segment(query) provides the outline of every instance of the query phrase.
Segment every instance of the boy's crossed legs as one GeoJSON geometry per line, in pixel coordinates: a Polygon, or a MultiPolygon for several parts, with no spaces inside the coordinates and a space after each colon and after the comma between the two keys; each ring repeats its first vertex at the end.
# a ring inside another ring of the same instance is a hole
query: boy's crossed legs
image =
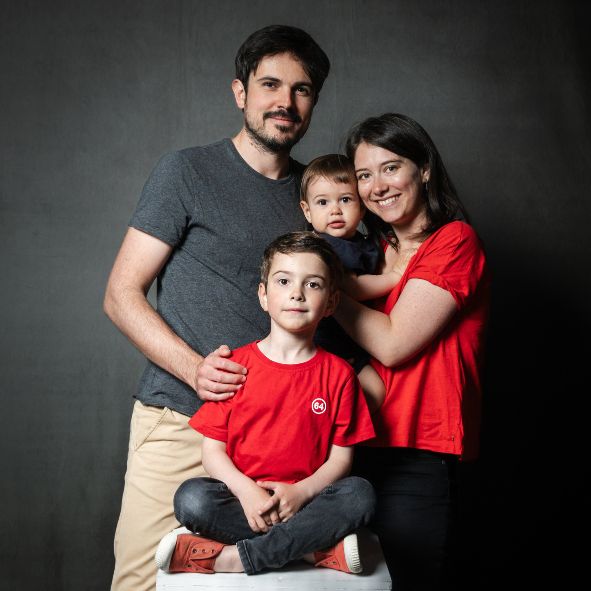
{"type": "Polygon", "coordinates": [[[329,548],[363,525],[367,525],[373,514],[376,502],[375,493],[368,481],[358,477],[347,477],[337,481],[327,487],[289,520],[272,526],[267,533],[261,534],[253,532],[249,525],[240,502],[222,481],[207,477],[191,479],[183,483],[175,495],[174,503],[177,520],[191,531],[225,544],[236,544],[245,573],[250,575],[269,568],[279,568],[292,561],[300,559],[305,555],[329,548]]]}

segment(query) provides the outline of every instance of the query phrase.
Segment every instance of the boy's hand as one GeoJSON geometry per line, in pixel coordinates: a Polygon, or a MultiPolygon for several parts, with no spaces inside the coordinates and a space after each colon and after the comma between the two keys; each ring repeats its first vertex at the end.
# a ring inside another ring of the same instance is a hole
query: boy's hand
{"type": "Polygon", "coordinates": [[[263,514],[273,508],[277,510],[279,518],[282,522],[286,522],[306,504],[310,499],[308,494],[297,484],[290,484],[278,482],[266,481],[257,481],[257,485],[263,489],[274,492],[272,497],[260,508],[263,514]]]}
{"type": "Polygon", "coordinates": [[[266,533],[272,525],[279,523],[280,519],[278,513],[274,507],[274,503],[269,504],[270,497],[267,491],[253,483],[253,484],[243,491],[238,497],[250,527],[255,533],[266,533]],[[268,510],[263,508],[269,505],[268,510]]]}

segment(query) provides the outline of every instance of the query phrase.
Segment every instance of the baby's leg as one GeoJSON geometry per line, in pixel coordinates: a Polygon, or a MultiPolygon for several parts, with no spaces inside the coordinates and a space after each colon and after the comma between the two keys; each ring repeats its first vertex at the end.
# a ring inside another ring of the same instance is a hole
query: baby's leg
{"type": "Polygon", "coordinates": [[[385,385],[373,367],[368,364],[359,372],[358,377],[365,395],[367,404],[371,414],[373,414],[379,410],[384,401],[386,393],[385,385]]]}

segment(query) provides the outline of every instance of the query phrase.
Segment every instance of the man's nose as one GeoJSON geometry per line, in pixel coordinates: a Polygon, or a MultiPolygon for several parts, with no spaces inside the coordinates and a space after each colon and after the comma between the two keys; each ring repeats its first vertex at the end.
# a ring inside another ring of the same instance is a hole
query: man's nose
{"type": "Polygon", "coordinates": [[[279,95],[278,97],[279,101],[277,106],[286,110],[290,110],[293,106],[294,102],[293,91],[287,86],[283,86],[279,91],[279,95]]]}

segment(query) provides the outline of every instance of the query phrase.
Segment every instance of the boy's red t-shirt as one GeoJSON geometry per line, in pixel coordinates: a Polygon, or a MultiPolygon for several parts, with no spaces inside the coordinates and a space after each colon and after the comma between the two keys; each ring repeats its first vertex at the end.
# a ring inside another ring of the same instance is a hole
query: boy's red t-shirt
{"type": "Polygon", "coordinates": [[[386,398],[380,411],[374,419],[377,436],[369,445],[393,447],[407,447],[460,455],[465,459],[472,459],[477,455],[481,412],[481,370],[488,313],[490,280],[482,244],[469,224],[457,221],[445,225],[425,240],[410,261],[399,283],[377,308],[387,314],[391,312],[407,282],[413,278],[423,279],[448,291],[456,301],[457,313],[431,344],[404,364],[391,368],[386,367],[372,359],[372,364],[386,385],[386,398]]]}
{"type": "Polygon", "coordinates": [[[349,446],[372,438],[375,434],[369,412],[357,378],[350,365],[342,359],[319,348],[314,357],[306,362],[292,365],[276,363],[262,354],[255,342],[233,351],[231,359],[248,368],[247,380],[234,397],[223,402],[208,402],[188,421],[192,427],[207,437],[225,442],[227,454],[240,471],[254,480],[275,481],[294,483],[311,475],[327,460],[331,445],[349,446]]]}

